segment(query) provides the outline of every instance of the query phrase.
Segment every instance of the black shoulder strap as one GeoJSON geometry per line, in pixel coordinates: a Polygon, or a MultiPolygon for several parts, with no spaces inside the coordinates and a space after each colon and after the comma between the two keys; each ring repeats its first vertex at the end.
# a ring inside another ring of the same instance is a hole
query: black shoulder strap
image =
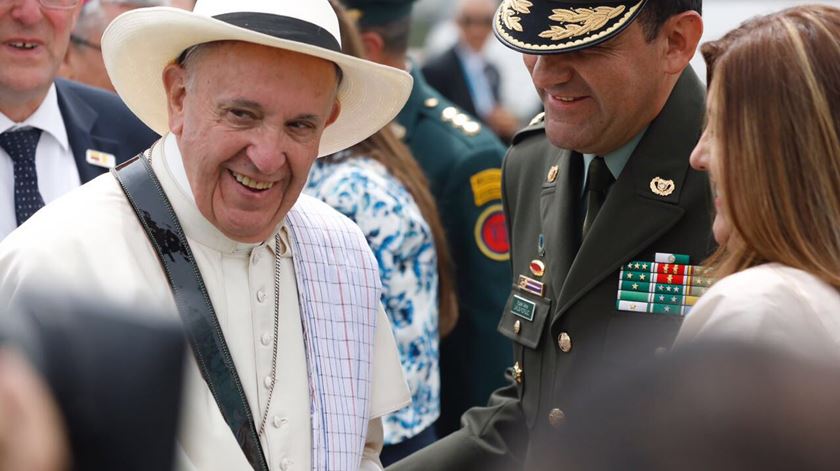
{"type": "Polygon", "coordinates": [[[254,423],[253,416],[202,278],[181,226],[147,159],[139,155],[110,171],[119,183],[156,252],[170,286],[189,341],[202,375],[213,395],[220,410],[246,457],[255,470],[267,471],[268,467],[254,423]]]}

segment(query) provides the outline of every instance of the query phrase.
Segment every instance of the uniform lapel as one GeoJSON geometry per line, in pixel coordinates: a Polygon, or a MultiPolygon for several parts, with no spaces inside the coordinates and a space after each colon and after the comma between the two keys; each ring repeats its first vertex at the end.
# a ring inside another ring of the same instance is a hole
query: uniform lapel
{"type": "Polygon", "coordinates": [[[549,162],[558,168],[556,182],[544,184],[540,200],[540,213],[543,224],[543,234],[545,239],[546,261],[546,277],[551,289],[552,296],[557,296],[561,291],[564,282],[574,259],[578,246],[578,237],[576,233],[576,207],[579,202],[579,192],[581,175],[573,170],[573,159],[582,159],[580,155],[567,150],[559,150],[552,148],[556,155],[549,162]]]}
{"type": "Polygon", "coordinates": [[[56,84],[59,107],[67,132],[69,144],[75,160],[81,182],[84,183],[108,171],[108,169],[100,166],[93,165],[87,162],[87,150],[94,150],[114,155],[118,154],[119,145],[116,141],[97,135],[92,132],[95,123],[99,116],[97,111],[78,96],[60,80],[56,80],[56,84]]]}
{"type": "Polygon", "coordinates": [[[689,167],[688,158],[700,135],[704,110],[704,94],[702,86],[693,71],[689,69],[684,72],[660,115],[652,122],[619,178],[613,186],[587,238],[581,246],[562,287],[555,319],[560,316],[573,304],[628,260],[656,241],[680,220],[685,211],[679,204],[680,196],[689,167]],[[675,182],[675,190],[668,197],[653,194],[650,181],[657,177],[675,182]]]}

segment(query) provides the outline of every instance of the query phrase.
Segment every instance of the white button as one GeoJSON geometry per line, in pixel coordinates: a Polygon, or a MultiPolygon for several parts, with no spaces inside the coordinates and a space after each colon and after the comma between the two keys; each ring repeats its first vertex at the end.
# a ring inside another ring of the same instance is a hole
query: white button
{"type": "Polygon", "coordinates": [[[270,376],[266,376],[264,380],[264,384],[267,389],[271,388],[272,384],[272,377],[270,376]]]}
{"type": "Polygon", "coordinates": [[[282,418],[278,416],[274,416],[272,420],[273,421],[273,425],[275,428],[279,428],[286,424],[288,421],[288,419],[284,417],[285,418],[282,418]]]}
{"type": "Polygon", "coordinates": [[[293,461],[289,459],[284,457],[281,461],[280,464],[280,469],[283,471],[287,471],[294,463],[293,461]]]}
{"type": "Polygon", "coordinates": [[[261,341],[262,345],[267,346],[270,344],[273,336],[269,333],[264,333],[261,337],[261,341]]]}
{"type": "Polygon", "coordinates": [[[263,290],[259,290],[256,295],[258,302],[262,303],[265,300],[266,296],[265,291],[263,290]]]}

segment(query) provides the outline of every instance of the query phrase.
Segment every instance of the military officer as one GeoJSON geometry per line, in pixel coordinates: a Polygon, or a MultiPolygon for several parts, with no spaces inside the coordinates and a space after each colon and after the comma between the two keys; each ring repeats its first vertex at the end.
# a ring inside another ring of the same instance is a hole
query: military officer
{"type": "Polygon", "coordinates": [[[514,357],[510,384],[493,393],[487,407],[470,409],[463,417],[463,428],[389,468],[396,470],[529,470],[562,467],[562,457],[553,456],[570,406],[576,394],[586,395],[596,375],[601,381],[633,364],[668,351],[693,296],[704,289],[693,284],[707,280],[688,276],[711,250],[710,204],[706,178],[689,167],[689,154],[700,136],[703,119],[704,89],[688,65],[702,33],[701,0],[505,0],[494,16],[494,33],[506,46],[521,52],[546,110],[514,138],[503,168],[503,202],[510,234],[514,286],[497,329],[514,343],[514,357]]]}
{"type": "Polygon", "coordinates": [[[418,67],[412,65],[406,58],[412,0],[345,0],[349,13],[357,19],[368,59],[388,65],[408,70],[414,78],[414,87],[408,102],[397,119],[397,128],[428,178],[446,230],[455,269],[459,307],[459,321],[454,331],[441,341],[441,416],[437,423],[438,435],[445,435],[457,429],[461,414],[470,407],[483,404],[492,391],[504,384],[504,372],[511,362],[510,344],[496,329],[510,286],[509,246],[501,201],[501,164],[505,149],[496,136],[447,100],[427,84],[418,67]]]}

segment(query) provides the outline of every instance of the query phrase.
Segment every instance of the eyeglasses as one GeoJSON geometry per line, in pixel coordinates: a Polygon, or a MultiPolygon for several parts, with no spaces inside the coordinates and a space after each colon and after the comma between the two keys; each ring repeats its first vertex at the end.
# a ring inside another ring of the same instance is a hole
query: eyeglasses
{"type": "Polygon", "coordinates": [[[494,17],[492,15],[488,16],[473,16],[465,15],[458,18],[457,21],[460,24],[465,27],[491,27],[493,22],[494,17]]]}
{"type": "MultiPolygon", "coordinates": [[[[39,0],[40,5],[44,8],[53,9],[68,10],[74,8],[79,4],[81,0],[39,0]]],[[[0,6],[8,4],[13,3],[14,0],[0,0],[0,6]]]]}
{"type": "Polygon", "coordinates": [[[91,42],[81,37],[71,33],[70,37],[70,41],[75,44],[93,49],[101,52],[101,45],[91,42]]]}

